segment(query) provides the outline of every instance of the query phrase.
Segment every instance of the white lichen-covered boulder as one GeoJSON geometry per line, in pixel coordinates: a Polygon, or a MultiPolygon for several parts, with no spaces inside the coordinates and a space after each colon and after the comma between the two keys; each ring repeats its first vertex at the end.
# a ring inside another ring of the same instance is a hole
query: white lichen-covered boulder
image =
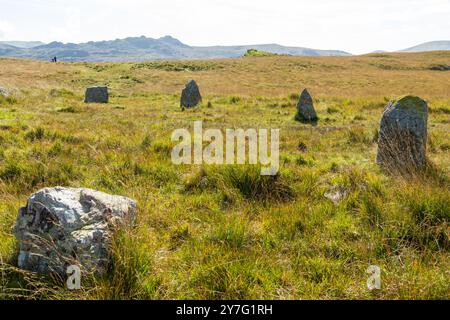
{"type": "Polygon", "coordinates": [[[106,269],[109,261],[111,241],[114,231],[120,228],[134,223],[136,212],[136,202],[126,197],[112,195],[86,188],[71,188],[56,187],[52,188],[45,188],[31,195],[26,206],[20,208],[14,231],[16,237],[20,244],[20,250],[18,260],[18,267],[43,274],[54,273],[65,275],[68,265],[78,265],[83,269],[91,272],[100,273],[106,269]]]}

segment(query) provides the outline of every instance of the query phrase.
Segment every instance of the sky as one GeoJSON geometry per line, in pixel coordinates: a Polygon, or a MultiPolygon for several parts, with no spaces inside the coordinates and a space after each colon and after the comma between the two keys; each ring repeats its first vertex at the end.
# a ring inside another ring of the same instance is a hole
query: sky
{"type": "Polygon", "coordinates": [[[74,43],[122,38],[142,35],[154,38],[170,35],[189,45],[231,45],[277,43],[282,45],[324,49],[342,50],[356,54],[371,52],[377,50],[395,51],[429,41],[440,40],[450,40],[450,0],[248,0],[80,0],[1,0],[0,21],[0,41],[22,40],[27,41],[39,40],[45,42],[57,41],[74,43]]]}

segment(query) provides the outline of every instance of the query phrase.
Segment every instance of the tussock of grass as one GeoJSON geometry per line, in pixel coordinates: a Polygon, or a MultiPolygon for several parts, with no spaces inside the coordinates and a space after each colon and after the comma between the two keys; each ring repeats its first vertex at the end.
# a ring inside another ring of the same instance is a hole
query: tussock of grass
{"type": "Polygon", "coordinates": [[[431,113],[444,114],[450,114],[450,107],[442,106],[441,107],[431,108],[429,108],[429,112],[431,113]]]}
{"type": "Polygon", "coordinates": [[[105,282],[100,291],[96,293],[102,299],[131,299],[148,298],[152,287],[147,287],[148,283],[144,280],[150,273],[152,269],[152,259],[145,247],[142,246],[138,237],[132,234],[133,230],[129,230],[125,233],[121,232],[117,233],[113,242],[111,261],[106,278],[101,280],[105,282]]]}
{"type": "Polygon", "coordinates": [[[265,202],[270,201],[280,202],[281,201],[287,201],[293,199],[294,195],[293,191],[288,182],[280,173],[274,176],[262,176],[260,173],[261,169],[259,166],[245,165],[232,165],[234,166],[215,167],[203,168],[195,175],[185,182],[185,190],[190,191],[212,189],[220,189],[227,197],[234,193],[233,190],[238,192],[240,196],[248,200],[265,202]]]}
{"type": "Polygon", "coordinates": [[[168,61],[163,61],[161,62],[151,62],[139,63],[135,64],[130,68],[135,69],[154,69],[167,71],[172,72],[195,72],[215,70],[223,67],[221,65],[213,62],[201,61],[182,62],[168,61]]]}
{"type": "Polygon", "coordinates": [[[253,240],[253,236],[247,225],[236,219],[228,223],[221,224],[214,229],[208,237],[208,240],[214,243],[217,243],[235,248],[241,248],[252,245],[253,240]]]}
{"type": "Polygon", "coordinates": [[[450,198],[448,198],[448,192],[439,188],[423,188],[419,188],[416,186],[412,186],[405,190],[405,194],[403,195],[405,203],[410,211],[413,218],[419,223],[424,223],[432,225],[437,225],[450,222],[450,198]]]}
{"type": "Polygon", "coordinates": [[[59,97],[73,97],[75,94],[71,91],[67,89],[63,88],[59,89],[51,89],[49,93],[50,96],[54,98],[59,97]]]}
{"type": "Polygon", "coordinates": [[[0,106],[7,105],[13,105],[17,103],[18,101],[16,100],[18,99],[13,96],[6,96],[0,95],[0,106]]]}
{"type": "Polygon", "coordinates": [[[72,106],[67,106],[69,107],[65,107],[59,108],[56,110],[57,112],[66,113],[76,113],[80,111],[76,108],[72,106]]]}
{"type": "Polygon", "coordinates": [[[365,144],[367,145],[372,143],[374,139],[367,134],[363,128],[355,127],[348,130],[348,143],[353,145],[356,144],[365,144]]]}
{"type": "Polygon", "coordinates": [[[292,199],[293,195],[293,192],[285,178],[284,179],[280,173],[274,176],[262,176],[260,173],[260,169],[256,166],[241,167],[238,166],[226,167],[219,173],[224,183],[231,187],[236,188],[246,198],[252,200],[267,200],[282,201],[292,199]]]}
{"type": "Polygon", "coordinates": [[[294,101],[298,102],[300,95],[299,93],[292,93],[289,95],[289,99],[294,101]]]}

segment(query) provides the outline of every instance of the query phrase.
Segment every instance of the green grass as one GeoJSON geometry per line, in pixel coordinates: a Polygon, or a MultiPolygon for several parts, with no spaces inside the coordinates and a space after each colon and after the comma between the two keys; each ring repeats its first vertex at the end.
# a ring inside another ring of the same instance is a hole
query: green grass
{"type": "Polygon", "coordinates": [[[275,56],[276,54],[269,52],[253,49],[248,49],[246,53],[242,56],[245,57],[266,57],[275,56]]]}
{"type": "Polygon", "coordinates": [[[205,62],[157,62],[138,67],[134,64],[58,64],[39,69],[36,62],[0,60],[3,70],[21,70],[11,76],[11,86],[20,89],[13,100],[0,100],[0,298],[51,299],[416,299],[449,299],[449,269],[450,157],[448,81],[435,71],[418,71],[418,66],[429,65],[433,56],[426,54],[392,57],[405,65],[399,71],[371,66],[377,56],[321,59],[282,57],[205,62]],[[66,291],[62,279],[45,278],[17,269],[17,242],[11,232],[19,207],[25,205],[29,195],[40,188],[57,185],[92,188],[133,198],[139,205],[136,226],[116,234],[109,271],[104,277],[84,276],[81,291],[66,291]],[[203,128],[280,128],[280,173],[274,177],[260,177],[258,166],[242,165],[231,166],[173,165],[170,159],[172,130],[192,127],[195,120],[203,120],[203,128]],[[432,165],[421,175],[410,177],[388,175],[375,165],[377,131],[382,111],[388,100],[400,94],[422,94],[426,88],[430,108],[428,156],[432,165]],[[310,86],[319,120],[315,125],[295,122],[297,93],[305,86],[310,86]],[[205,103],[197,108],[183,111],[179,107],[179,92],[195,71],[205,103]],[[111,89],[111,102],[107,105],[83,104],[84,85],[108,82],[111,89]],[[371,292],[366,287],[368,265],[380,265],[382,290],[371,292]],[[323,65],[338,65],[341,71],[339,81],[323,76],[323,65]],[[207,70],[172,70],[182,64],[206,66],[207,70]],[[292,63],[310,66],[309,71],[292,69],[292,63]],[[349,71],[355,65],[371,75],[364,79],[364,72],[349,71]],[[333,201],[324,195],[338,192],[339,200],[333,201]],[[290,85],[288,73],[297,80],[290,85]],[[160,89],[160,81],[168,86],[160,89]],[[133,77],[144,82],[131,81],[133,77]]]}
{"type": "MultiPolygon", "coordinates": [[[[182,62],[168,61],[161,62],[148,62],[138,63],[133,65],[132,69],[153,69],[166,71],[173,72],[196,72],[214,70],[222,68],[221,65],[213,62],[201,61],[182,62]]],[[[126,79],[130,79],[130,76],[126,76],[125,80],[126,79]]]]}

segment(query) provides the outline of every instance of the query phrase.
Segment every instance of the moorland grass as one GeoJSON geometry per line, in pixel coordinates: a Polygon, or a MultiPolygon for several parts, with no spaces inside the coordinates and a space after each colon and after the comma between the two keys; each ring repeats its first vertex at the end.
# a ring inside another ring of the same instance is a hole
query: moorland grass
{"type": "Polygon", "coordinates": [[[11,98],[0,98],[0,297],[11,299],[208,299],[449,299],[449,294],[450,136],[450,97],[448,72],[429,70],[428,65],[447,63],[449,52],[417,54],[388,54],[353,57],[265,57],[198,62],[112,63],[51,63],[12,59],[0,59],[0,84],[14,92],[11,98]],[[91,188],[136,199],[139,205],[137,225],[115,236],[109,272],[103,277],[84,275],[81,291],[67,291],[62,280],[42,277],[16,268],[18,249],[12,230],[19,207],[25,205],[28,196],[39,188],[58,185],[91,188]],[[203,120],[204,128],[280,128],[280,173],[275,177],[260,177],[255,166],[172,165],[170,158],[172,130],[180,128],[192,129],[194,120],[203,120]],[[422,174],[405,177],[386,173],[375,164],[377,131],[383,108],[390,99],[403,94],[417,94],[429,102],[429,168],[422,174]],[[305,86],[311,93],[320,119],[315,126],[294,121],[298,94],[305,86]],[[205,101],[198,108],[182,111],[179,107],[179,94],[186,81],[192,77],[199,83],[205,101]],[[83,104],[84,87],[92,84],[109,84],[112,99],[108,105],[83,104]],[[380,265],[382,290],[369,291],[366,286],[368,265],[380,265]],[[330,192],[339,194],[335,202],[324,196],[330,192]]]}

